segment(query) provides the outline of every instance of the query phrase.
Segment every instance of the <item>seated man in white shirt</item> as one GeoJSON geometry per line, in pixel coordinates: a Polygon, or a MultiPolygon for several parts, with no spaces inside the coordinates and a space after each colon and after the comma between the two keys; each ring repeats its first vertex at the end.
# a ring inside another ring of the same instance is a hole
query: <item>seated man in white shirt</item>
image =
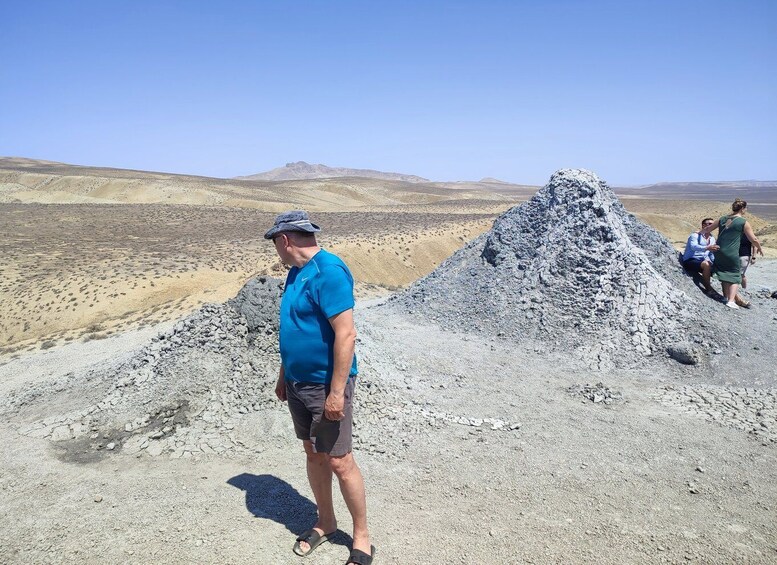
{"type": "MultiPolygon", "coordinates": [[[[711,234],[706,236],[694,231],[688,238],[682,258],[682,263],[685,269],[694,274],[699,272],[702,276],[702,282],[706,293],[711,295],[715,293],[710,284],[711,268],[714,261],[714,252],[720,249],[715,239],[711,234]]],[[[706,218],[701,222],[702,229],[714,223],[713,218],[706,218]]]]}

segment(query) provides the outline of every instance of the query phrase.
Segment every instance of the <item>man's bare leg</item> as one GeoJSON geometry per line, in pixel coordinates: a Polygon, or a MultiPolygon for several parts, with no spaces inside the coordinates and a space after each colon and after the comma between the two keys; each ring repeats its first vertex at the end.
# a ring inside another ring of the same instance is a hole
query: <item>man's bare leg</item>
{"type": "Polygon", "coordinates": [[[712,291],[711,282],[711,264],[707,261],[703,261],[701,264],[701,268],[702,280],[705,291],[712,291]]]}
{"type": "Polygon", "coordinates": [[[371,544],[367,524],[366,498],[363,477],[351,452],[341,457],[330,457],[329,461],[332,470],[339,480],[340,489],[353,520],[353,548],[371,555],[371,544]]]}
{"type": "MultiPolygon", "coordinates": [[[[328,534],[334,532],[337,528],[333,505],[332,490],[332,470],[329,463],[329,456],[324,453],[314,453],[311,441],[304,440],[303,443],[307,460],[307,475],[317,505],[318,519],[314,527],[321,534],[328,534]]],[[[310,548],[308,543],[303,541],[300,544],[300,548],[304,553],[310,548]]]]}

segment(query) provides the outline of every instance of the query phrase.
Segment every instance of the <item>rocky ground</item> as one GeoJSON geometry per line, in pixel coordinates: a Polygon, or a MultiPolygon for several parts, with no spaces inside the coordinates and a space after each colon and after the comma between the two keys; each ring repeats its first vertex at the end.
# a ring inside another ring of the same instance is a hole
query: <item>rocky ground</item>
{"type": "MultiPolygon", "coordinates": [[[[777,561],[777,382],[774,367],[777,320],[777,261],[758,261],[749,273],[752,309],[733,311],[698,292],[684,275],[639,250],[651,238],[619,216],[614,231],[595,229],[584,238],[591,245],[614,241],[620,262],[641,261],[645,288],[669,288],[676,296],[652,312],[648,352],[635,347],[620,356],[630,335],[627,310],[617,309],[596,320],[613,346],[599,350],[598,363],[574,350],[575,323],[542,284],[512,287],[506,298],[538,297],[532,309],[549,325],[502,333],[474,306],[491,285],[472,285],[469,293],[443,293],[454,259],[418,287],[391,300],[362,301],[356,306],[360,371],[356,395],[355,454],[366,475],[371,529],[379,563],[771,563],[777,561]],[[679,315],[681,323],[661,329],[662,316],[679,315]],[[548,327],[560,334],[557,343],[545,333],[548,327]]],[[[304,472],[304,457],[285,407],[274,398],[278,280],[253,279],[232,301],[207,305],[174,323],[123,333],[97,342],[73,343],[5,359],[0,367],[0,561],[14,563],[291,563],[294,537],[315,521],[315,509],[304,472]]],[[[345,532],[304,561],[315,564],[344,563],[349,539],[345,532]]],[[[547,272],[558,280],[561,256],[553,251],[547,272]]],[[[469,276],[482,279],[487,264],[467,264],[469,276]]],[[[611,273],[611,266],[594,252],[586,260],[611,273]]],[[[337,500],[341,529],[349,531],[347,512],[337,500]]],[[[620,293],[614,293],[639,306],[640,291],[620,293]]]]}
{"type": "MultiPolygon", "coordinates": [[[[667,365],[598,371],[536,342],[517,347],[507,340],[444,329],[375,305],[361,304],[357,307],[362,375],[358,391],[357,456],[367,476],[373,537],[383,563],[772,563],[777,557],[777,446],[775,439],[773,351],[733,351],[731,360],[750,358],[747,372],[702,366],[667,365]]],[[[302,455],[284,408],[273,401],[271,386],[263,386],[261,408],[234,416],[233,434],[243,447],[223,455],[194,451],[186,458],[167,452],[100,449],[94,457],[74,458],[75,440],[55,442],[22,433],[36,420],[30,409],[6,412],[0,425],[3,511],[0,521],[0,556],[8,563],[287,563],[295,561],[290,549],[294,536],[313,520],[314,508],[304,474],[302,455]]],[[[99,351],[84,352],[89,344],[72,344],[13,360],[0,367],[4,407],[22,391],[129,362],[151,341],[148,329],[144,335],[128,334],[103,340],[99,351]]],[[[750,311],[726,312],[739,325],[742,342],[774,334],[777,303],[763,298],[750,311]]],[[[49,395],[45,410],[59,415],[89,404],[92,387],[74,386],[49,395]]],[[[321,547],[307,563],[343,563],[348,539],[344,533],[335,543],[321,547]]],[[[752,285],[777,287],[777,263],[758,263],[751,273],[752,285]]],[[[348,530],[347,513],[338,502],[342,528],[348,530]]],[[[160,328],[161,335],[175,331],[175,325],[160,328]]]]}
{"type": "MultiPolygon", "coordinates": [[[[774,411],[757,413],[738,392],[751,386],[718,387],[734,396],[733,406],[715,402],[706,409],[718,419],[677,401],[674,392],[696,390],[700,398],[710,394],[706,369],[593,371],[561,354],[547,354],[540,343],[517,348],[506,341],[446,330],[375,307],[358,307],[362,369],[356,434],[370,438],[356,449],[367,479],[373,537],[382,563],[771,563],[777,556],[777,451],[772,436],[756,434],[736,423],[755,416],[774,429],[774,411]],[[370,388],[383,387],[381,403],[371,402],[370,388]],[[736,422],[724,415],[741,412],[736,422]]],[[[265,407],[236,418],[235,434],[246,448],[229,456],[200,452],[188,458],[104,449],[98,458],[77,461],[64,443],[21,434],[25,419],[6,413],[0,426],[3,512],[0,518],[0,555],[9,563],[288,563],[296,560],[290,551],[294,536],[313,521],[314,508],[304,474],[303,457],[284,408],[272,402],[272,391],[264,389],[265,407]]],[[[67,350],[81,343],[34,355],[59,357],[61,364],[45,378],[54,380],[90,362],[81,357],[68,358],[67,350]]],[[[344,534],[335,543],[324,546],[305,562],[327,564],[344,563],[348,538],[344,534]]],[[[103,367],[130,335],[104,340],[103,367]]],[[[764,324],[777,310],[766,304],[743,315],[764,324]]],[[[4,380],[22,365],[24,357],[0,367],[4,380]]],[[[33,383],[40,377],[31,371],[15,383],[33,383]]],[[[338,501],[342,528],[348,529],[347,515],[338,501]]],[[[762,372],[771,371],[771,361],[763,359],[762,372]]],[[[54,412],[68,407],[49,404],[54,412]]],[[[759,388],[761,402],[769,394],[759,388]]]]}

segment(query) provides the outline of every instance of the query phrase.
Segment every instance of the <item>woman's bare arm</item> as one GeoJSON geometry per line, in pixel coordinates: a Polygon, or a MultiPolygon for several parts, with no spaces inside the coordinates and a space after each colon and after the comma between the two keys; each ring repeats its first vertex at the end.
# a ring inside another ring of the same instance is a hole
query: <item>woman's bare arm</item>
{"type": "Polygon", "coordinates": [[[763,257],[763,252],[759,241],[755,235],[751,225],[747,220],[743,230],[745,235],[750,241],[757,252],[763,257]]]}
{"type": "Polygon", "coordinates": [[[709,235],[711,232],[719,227],[720,220],[719,219],[712,222],[714,223],[710,225],[705,228],[704,228],[697,233],[699,233],[705,236],[709,235]]]}

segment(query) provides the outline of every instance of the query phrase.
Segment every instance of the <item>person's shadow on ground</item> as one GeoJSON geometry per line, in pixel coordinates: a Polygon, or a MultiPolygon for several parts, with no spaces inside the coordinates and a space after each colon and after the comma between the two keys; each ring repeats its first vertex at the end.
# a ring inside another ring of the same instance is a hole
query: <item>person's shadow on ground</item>
{"type": "MultiPolygon", "coordinates": [[[[283,525],[297,537],[315,524],[317,517],[316,505],[285,481],[271,475],[256,475],[244,473],[231,478],[226,482],[230,485],[245,491],[245,506],[255,517],[269,519],[283,525]]],[[[329,542],[350,547],[352,543],[352,537],[339,530],[336,535],[331,537],[329,542]]]]}
{"type": "Polygon", "coordinates": [[[682,265],[682,254],[678,254],[678,261],[683,272],[686,276],[690,277],[698,290],[707,298],[717,302],[720,302],[723,297],[718,291],[713,289],[712,293],[707,293],[704,286],[701,273],[693,271],[690,271],[682,265]]]}

